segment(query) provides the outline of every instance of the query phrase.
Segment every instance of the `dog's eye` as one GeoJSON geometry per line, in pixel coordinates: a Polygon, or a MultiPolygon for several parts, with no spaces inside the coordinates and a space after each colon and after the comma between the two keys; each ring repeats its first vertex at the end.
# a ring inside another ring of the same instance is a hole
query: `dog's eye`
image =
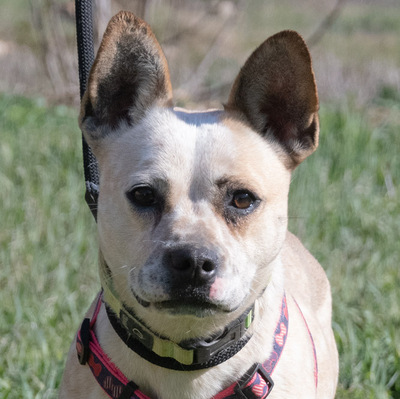
{"type": "Polygon", "coordinates": [[[135,205],[143,207],[147,207],[154,206],[157,202],[157,197],[155,192],[151,187],[145,186],[140,186],[142,187],[137,187],[128,192],[127,195],[128,199],[135,205]]]}
{"type": "Polygon", "coordinates": [[[247,191],[238,191],[233,194],[231,205],[239,209],[247,209],[251,208],[256,200],[254,196],[254,195],[247,191]]]}

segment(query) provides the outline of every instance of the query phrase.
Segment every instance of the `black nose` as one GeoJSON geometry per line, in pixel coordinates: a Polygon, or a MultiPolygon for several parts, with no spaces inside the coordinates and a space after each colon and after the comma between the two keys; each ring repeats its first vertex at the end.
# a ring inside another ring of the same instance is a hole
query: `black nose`
{"type": "Polygon", "coordinates": [[[180,284],[189,284],[195,286],[201,286],[213,282],[217,273],[219,259],[218,255],[215,251],[205,248],[181,247],[180,248],[172,249],[167,252],[165,261],[167,266],[173,275],[173,279],[180,284]]]}

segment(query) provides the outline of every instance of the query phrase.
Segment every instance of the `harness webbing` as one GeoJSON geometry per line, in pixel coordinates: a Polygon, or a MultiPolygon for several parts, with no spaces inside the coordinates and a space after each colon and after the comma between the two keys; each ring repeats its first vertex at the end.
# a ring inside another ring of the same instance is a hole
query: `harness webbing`
{"type": "MultiPolygon", "coordinates": [[[[78,51],[79,78],[80,86],[80,98],[82,98],[86,90],[89,73],[94,60],[93,28],[92,1],[88,0],[75,0],[76,18],[77,45],[78,51]]],[[[97,220],[97,203],[99,191],[99,174],[97,161],[86,141],[82,134],[83,163],[84,165],[84,174],[86,186],[86,190],[85,199],[95,219],[97,220]]]]}

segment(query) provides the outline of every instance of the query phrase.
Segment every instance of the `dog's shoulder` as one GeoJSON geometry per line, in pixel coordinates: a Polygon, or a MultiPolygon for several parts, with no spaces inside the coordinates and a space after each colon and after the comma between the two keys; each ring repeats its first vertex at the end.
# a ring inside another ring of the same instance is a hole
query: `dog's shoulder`
{"type": "Polygon", "coordinates": [[[330,309],[331,298],[330,285],[326,275],[322,267],[314,257],[305,247],[299,239],[295,235],[288,231],[286,237],[282,250],[282,260],[285,271],[285,289],[295,298],[297,302],[302,304],[305,308],[309,309],[314,313],[320,313],[321,309],[330,309]]]}

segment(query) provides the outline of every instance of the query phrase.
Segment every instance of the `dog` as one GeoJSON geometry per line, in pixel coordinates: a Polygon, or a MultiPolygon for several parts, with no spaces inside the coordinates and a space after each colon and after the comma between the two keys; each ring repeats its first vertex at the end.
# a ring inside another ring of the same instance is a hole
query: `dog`
{"type": "Polygon", "coordinates": [[[222,399],[227,398],[334,398],[338,376],[338,356],[331,324],[331,295],[329,282],[322,268],[296,237],[287,230],[289,186],[292,172],[318,145],[319,124],[318,113],[319,103],[310,54],[304,41],[295,31],[283,31],[269,38],[252,53],[238,74],[223,109],[198,112],[174,108],[168,66],[161,48],[148,25],[130,12],[120,11],[109,23],[91,71],[79,118],[81,128],[100,165],[100,193],[98,206],[99,266],[102,289],[86,315],[70,349],[60,389],[60,398],[222,399]]]}

